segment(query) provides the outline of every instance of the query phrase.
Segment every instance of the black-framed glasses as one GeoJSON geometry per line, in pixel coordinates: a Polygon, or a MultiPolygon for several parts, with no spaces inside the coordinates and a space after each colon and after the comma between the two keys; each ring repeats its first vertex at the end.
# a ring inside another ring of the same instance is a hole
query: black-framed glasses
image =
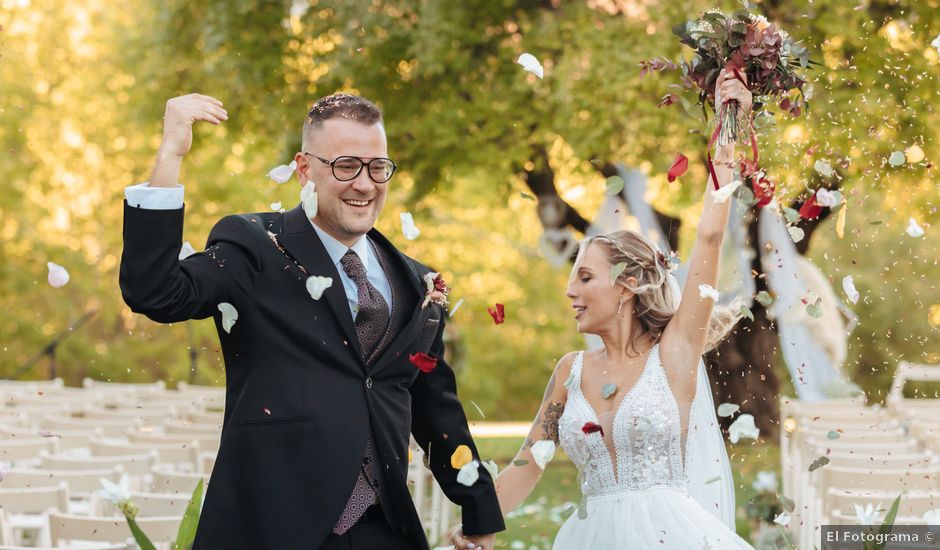
{"type": "Polygon", "coordinates": [[[351,181],[359,175],[364,165],[369,167],[367,172],[371,180],[378,184],[386,183],[390,180],[397,167],[393,161],[387,158],[379,157],[374,158],[367,162],[356,156],[340,156],[332,161],[325,159],[304,150],[303,154],[317,159],[331,167],[333,175],[338,181],[351,181]]]}

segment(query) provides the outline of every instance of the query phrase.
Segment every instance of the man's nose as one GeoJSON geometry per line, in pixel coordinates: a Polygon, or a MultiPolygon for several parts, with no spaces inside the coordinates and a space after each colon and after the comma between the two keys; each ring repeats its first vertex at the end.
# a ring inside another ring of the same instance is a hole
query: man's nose
{"type": "Polygon", "coordinates": [[[365,193],[371,192],[375,185],[368,173],[368,166],[364,166],[360,172],[351,182],[352,187],[357,191],[365,193]]]}

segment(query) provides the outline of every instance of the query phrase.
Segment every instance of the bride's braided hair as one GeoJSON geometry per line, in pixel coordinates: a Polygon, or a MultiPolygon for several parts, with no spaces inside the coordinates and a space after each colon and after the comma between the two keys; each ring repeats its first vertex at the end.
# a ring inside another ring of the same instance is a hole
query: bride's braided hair
{"type": "MultiPolygon", "coordinates": [[[[676,283],[668,284],[671,268],[669,258],[651,241],[637,231],[623,230],[584,239],[581,243],[573,273],[577,270],[590,244],[597,243],[604,251],[610,264],[614,266],[623,263],[625,267],[614,282],[623,286],[635,294],[634,303],[634,313],[637,321],[630,340],[634,342],[641,333],[650,333],[658,343],[665,328],[675,314],[681,291],[676,283]],[[632,285],[627,281],[632,277],[638,284],[632,285]]],[[[740,318],[739,306],[724,307],[715,305],[709,324],[706,351],[718,345],[740,318]]]]}

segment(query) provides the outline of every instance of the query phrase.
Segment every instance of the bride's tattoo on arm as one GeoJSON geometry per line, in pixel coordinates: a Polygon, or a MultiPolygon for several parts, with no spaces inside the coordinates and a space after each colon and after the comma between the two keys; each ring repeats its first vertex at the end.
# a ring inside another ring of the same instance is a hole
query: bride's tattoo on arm
{"type": "MultiPolygon", "coordinates": [[[[546,408],[544,413],[540,416],[541,434],[540,439],[550,440],[557,444],[559,443],[559,423],[560,417],[564,411],[564,404],[556,402],[550,402],[546,408]]],[[[523,451],[532,447],[535,442],[528,436],[524,441],[522,448],[523,451]]]]}

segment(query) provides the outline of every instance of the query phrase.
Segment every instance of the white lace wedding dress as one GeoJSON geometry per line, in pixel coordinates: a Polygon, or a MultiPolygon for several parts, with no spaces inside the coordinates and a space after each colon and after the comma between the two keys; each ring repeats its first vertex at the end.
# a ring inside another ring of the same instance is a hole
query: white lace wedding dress
{"type": "Polygon", "coordinates": [[[560,445],[578,468],[581,488],[586,500],[586,518],[580,509],[569,517],[558,532],[553,548],[557,550],[610,550],[630,549],[699,550],[754,549],[689,495],[683,457],[683,428],[678,404],[669,386],[659,355],[659,343],[651,349],[642,373],[607,421],[598,416],[581,391],[581,375],[584,352],[580,352],[573,363],[566,406],[559,422],[560,445]],[[582,429],[588,421],[604,426],[604,436],[598,432],[586,434],[582,429]]]}

